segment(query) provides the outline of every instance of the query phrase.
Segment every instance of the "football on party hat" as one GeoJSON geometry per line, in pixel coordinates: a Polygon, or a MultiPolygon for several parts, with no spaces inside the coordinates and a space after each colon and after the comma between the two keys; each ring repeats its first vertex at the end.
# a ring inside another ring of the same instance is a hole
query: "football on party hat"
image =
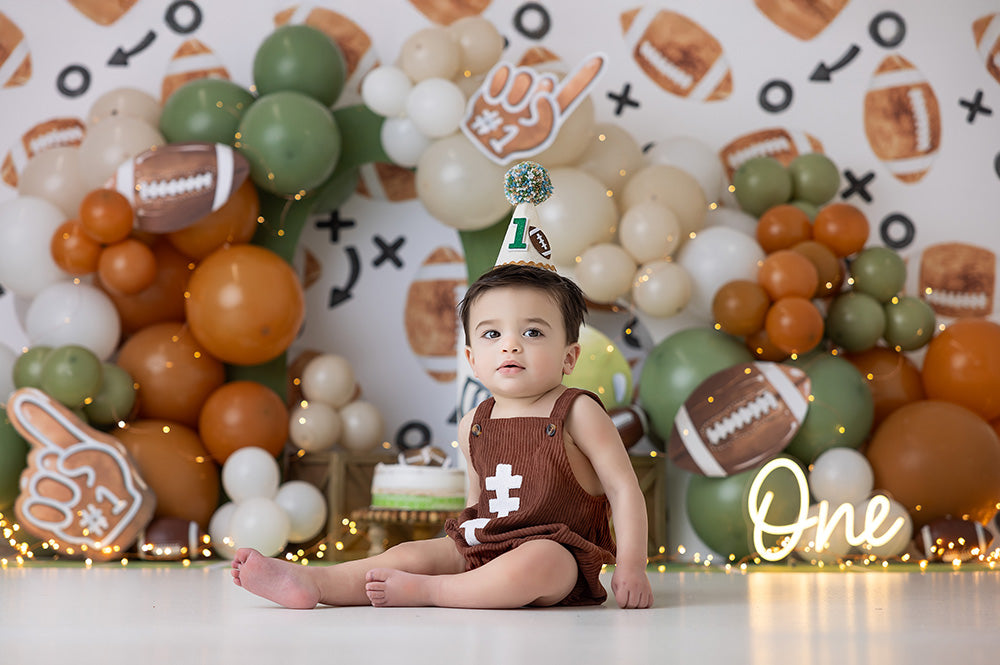
{"type": "Polygon", "coordinates": [[[543,202],[551,195],[553,188],[547,172],[544,167],[534,162],[526,161],[518,164],[507,171],[504,184],[505,194],[508,200],[515,208],[494,266],[511,264],[535,266],[557,272],[555,265],[551,261],[551,248],[545,235],[538,226],[537,213],[535,207],[543,202]]]}

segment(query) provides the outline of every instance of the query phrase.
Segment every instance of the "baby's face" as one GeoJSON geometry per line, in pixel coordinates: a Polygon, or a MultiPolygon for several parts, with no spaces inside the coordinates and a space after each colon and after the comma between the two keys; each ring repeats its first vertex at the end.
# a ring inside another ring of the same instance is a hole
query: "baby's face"
{"type": "Polygon", "coordinates": [[[579,344],[568,344],[561,313],[554,300],[541,290],[530,288],[503,287],[487,291],[472,304],[469,319],[471,340],[467,353],[474,374],[495,396],[517,398],[539,395],[561,384],[563,375],[571,372],[578,356],[579,344]]]}

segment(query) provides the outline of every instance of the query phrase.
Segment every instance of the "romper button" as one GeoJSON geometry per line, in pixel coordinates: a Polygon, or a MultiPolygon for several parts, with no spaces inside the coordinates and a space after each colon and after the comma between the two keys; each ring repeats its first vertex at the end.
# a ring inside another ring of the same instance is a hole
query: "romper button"
{"type": "Polygon", "coordinates": [[[471,432],[473,436],[477,437],[481,435],[482,429],[480,424],[476,423],[472,425],[471,432]]]}
{"type": "Polygon", "coordinates": [[[555,435],[557,428],[555,424],[553,423],[549,423],[546,428],[546,434],[551,437],[555,435]]]}

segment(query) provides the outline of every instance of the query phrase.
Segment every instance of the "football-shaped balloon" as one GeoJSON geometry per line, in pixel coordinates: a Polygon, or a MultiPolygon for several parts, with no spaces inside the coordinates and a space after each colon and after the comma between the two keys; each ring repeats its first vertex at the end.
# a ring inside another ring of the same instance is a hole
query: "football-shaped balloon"
{"type": "Polygon", "coordinates": [[[930,561],[941,561],[949,563],[956,560],[967,561],[988,554],[987,550],[993,539],[993,534],[977,521],[948,518],[942,518],[925,525],[917,532],[914,543],[919,552],[930,561]]]}
{"type": "Polygon", "coordinates": [[[636,404],[629,405],[613,408],[608,411],[609,416],[616,427],[626,449],[630,448],[640,441],[648,429],[648,422],[645,412],[636,404]]]}
{"type": "Polygon", "coordinates": [[[746,161],[754,157],[765,156],[773,157],[787,167],[797,156],[817,152],[823,152],[823,145],[815,136],[801,130],[779,127],[758,130],[736,137],[720,150],[719,155],[724,167],[728,182],[732,182],[735,171],[746,161]]]}
{"type": "Polygon", "coordinates": [[[0,176],[10,187],[18,187],[19,176],[32,157],[47,149],[65,146],[79,146],[87,130],[82,120],[75,117],[58,117],[48,119],[33,126],[24,132],[19,141],[14,143],[4,157],[0,171],[0,176]]]}
{"type": "Polygon", "coordinates": [[[197,522],[173,517],[159,517],[150,522],[144,530],[140,532],[137,544],[139,558],[147,560],[156,560],[179,561],[185,559],[195,559],[208,555],[208,539],[206,533],[197,522]]]}
{"type": "Polygon", "coordinates": [[[136,226],[139,230],[156,233],[167,233],[185,228],[224,205],[249,174],[249,165],[245,157],[228,145],[203,142],[188,142],[163,145],[144,152],[122,164],[106,186],[115,189],[128,198],[135,212],[136,226]]]}
{"type": "Polygon", "coordinates": [[[769,362],[760,361],[736,365],[711,375],[698,386],[678,410],[668,444],[667,454],[678,467],[702,475],[717,477],[727,476],[756,466],[780,452],[797,432],[806,416],[811,383],[805,372],[793,367],[769,362]]]}

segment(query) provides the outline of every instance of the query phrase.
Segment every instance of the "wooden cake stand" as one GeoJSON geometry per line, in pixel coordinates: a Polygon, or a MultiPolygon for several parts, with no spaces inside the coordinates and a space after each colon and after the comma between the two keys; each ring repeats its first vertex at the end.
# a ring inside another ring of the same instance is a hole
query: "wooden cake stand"
{"type": "Polygon", "coordinates": [[[423,510],[411,510],[372,507],[352,511],[351,519],[360,525],[366,526],[370,545],[368,556],[379,554],[389,547],[401,542],[433,538],[440,534],[446,520],[458,517],[461,511],[423,510]]]}

